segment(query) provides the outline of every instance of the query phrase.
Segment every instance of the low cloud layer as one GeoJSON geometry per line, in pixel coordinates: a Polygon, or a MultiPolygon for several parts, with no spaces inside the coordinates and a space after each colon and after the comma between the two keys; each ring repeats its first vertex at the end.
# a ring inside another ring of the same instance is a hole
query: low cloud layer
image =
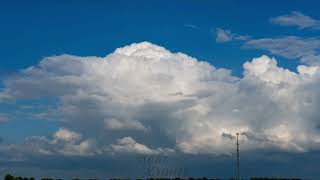
{"type": "Polygon", "coordinates": [[[64,156],[107,156],[117,154],[163,154],[167,155],[188,154],[204,154],[227,155],[233,152],[234,146],[234,134],[239,131],[243,151],[271,150],[275,151],[301,153],[320,149],[320,114],[318,110],[320,103],[320,66],[299,65],[296,73],[278,66],[276,59],[267,56],[263,56],[249,60],[243,65],[244,71],[243,78],[232,76],[229,70],[215,67],[207,62],[198,60],[182,53],[173,53],[164,48],[147,42],[122,47],[105,57],[84,57],[65,55],[44,58],[39,64],[23,70],[17,75],[10,77],[4,81],[4,89],[0,94],[2,102],[16,101],[19,107],[19,101],[26,100],[33,101],[46,100],[58,115],[54,117],[63,126],[50,137],[29,137],[23,144],[1,145],[0,151],[10,159],[24,159],[31,155],[51,156],[55,155],[64,156]]]}

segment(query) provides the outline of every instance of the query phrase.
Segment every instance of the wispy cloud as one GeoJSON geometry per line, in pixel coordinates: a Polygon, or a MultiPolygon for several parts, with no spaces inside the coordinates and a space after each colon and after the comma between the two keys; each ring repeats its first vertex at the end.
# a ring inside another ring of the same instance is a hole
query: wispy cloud
{"type": "MultiPolygon", "coordinates": [[[[277,55],[289,59],[299,59],[303,63],[311,65],[320,65],[320,37],[304,37],[294,36],[272,37],[262,38],[256,39],[250,36],[243,36],[226,29],[218,28],[216,30],[216,43],[224,43],[237,40],[243,43],[242,47],[246,49],[258,49],[267,51],[272,54],[277,55]]],[[[292,12],[297,14],[299,12],[292,12]]],[[[304,27],[308,27],[305,24],[304,27]]]]}
{"type": "Polygon", "coordinates": [[[296,26],[300,29],[310,28],[313,29],[320,29],[320,21],[312,18],[312,17],[305,15],[302,13],[297,11],[293,11],[289,14],[283,15],[269,19],[274,24],[275,24],[283,26],[296,26]]]}
{"type": "Polygon", "coordinates": [[[219,28],[217,28],[216,31],[216,42],[221,43],[228,42],[232,40],[232,34],[230,30],[226,30],[219,28]]]}
{"type": "Polygon", "coordinates": [[[245,36],[234,33],[233,33],[229,30],[224,29],[220,28],[216,28],[216,42],[218,43],[222,43],[229,42],[235,40],[240,40],[242,41],[250,39],[250,36],[245,36]]]}
{"type": "Polygon", "coordinates": [[[319,64],[320,60],[320,39],[318,38],[304,38],[293,36],[286,36],[288,37],[274,38],[269,38],[255,39],[247,41],[243,46],[245,48],[250,48],[266,50],[268,51],[272,54],[281,56],[290,59],[300,59],[302,62],[310,64],[319,64]]]}
{"type": "Polygon", "coordinates": [[[185,27],[195,29],[200,29],[200,27],[196,25],[192,24],[184,24],[185,27]]]}
{"type": "Polygon", "coordinates": [[[4,114],[0,114],[0,123],[4,123],[8,121],[9,121],[9,117],[8,116],[4,114]]]}

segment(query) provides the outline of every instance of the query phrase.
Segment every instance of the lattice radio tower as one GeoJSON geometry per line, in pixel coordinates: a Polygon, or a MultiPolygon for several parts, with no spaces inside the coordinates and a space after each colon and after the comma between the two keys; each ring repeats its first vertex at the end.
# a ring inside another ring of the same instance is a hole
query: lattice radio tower
{"type": "Polygon", "coordinates": [[[239,138],[239,133],[236,133],[236,180],[240,180],[240,161],[239,146],[239,141],[238,136],[239,138]]]}

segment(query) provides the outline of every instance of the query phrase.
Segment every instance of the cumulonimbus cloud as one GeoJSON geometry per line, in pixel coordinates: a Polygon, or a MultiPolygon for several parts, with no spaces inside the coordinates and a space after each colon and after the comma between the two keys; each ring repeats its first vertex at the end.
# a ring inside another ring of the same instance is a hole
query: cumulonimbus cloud
{"type": "Polygon", "coordinates": [[[84,57],[65,55],[44,58],[38,65],[22,70],[20,74],[10,77],[4,81],[4,90],[0,93],[1,101],[28,99],[33,100],[46,99],[45,103],[53,104],[65,127],[54,134],[51,139],[39,137],[29,141],[38,149],[42,149],[42,154],[59,153],[65,155],[101,155],[107,153],[143,153],[147,154],[168,153],[181,153],[204,154],[208,153],[221,154],[232,151],[234,144],[232,136],[237,132],[241,132],[242,150],[253,151],[260,149],[274,149],[282,151],[305,152],[311,149],[320,149],[320,139],[319,124],[320,114],[318,110],[320,103],[320,66],[298,66],[296,72],[279,67],[276,60],[267,56],[261,56],[245,63],[243,77],[232,76],[230,70],[215,67],[204,61],[200,61],[182,53],[173,53],[164,48],[147,42],[122,47],[105,57],[84,57]],[[53,146],[61,147],[60,151],[53,146]]]}

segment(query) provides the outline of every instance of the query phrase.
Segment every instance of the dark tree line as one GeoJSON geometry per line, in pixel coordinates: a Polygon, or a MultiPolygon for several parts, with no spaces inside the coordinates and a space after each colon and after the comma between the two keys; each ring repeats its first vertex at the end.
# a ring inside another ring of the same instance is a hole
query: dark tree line
{"type": "MultiPolygon", "coordinates": [[[[201,178],[185,178],[187,179],[181,178],[149,178],[145,180],[223,180],[224,179],[215,178],[211,178],[209,179],[205,177],[201,178]]],[[[4,180],[37,180],[33,177],[27,177],[15,176],[8,174],[6,176],[5,174],[4,180]]],[[[298,178],[267,178],[251,177],[250,180],[302,180],[298,178]]],[[[61,179],[45,178],[41,178],[41,180],[63,180],[61,179]]],[[[130,179],[112,178],[108,180],[130,180],[130,179]]],[[[80,179],[75,178],[71,180],[83,180],[85,179],[80,179]]],[[[231,178],[227,180],[236,180],[233,178],[231,178]]],[[[96,179],[87,179],[90,180],[98,180],[96,179]]],[[[138,180],[143,180],[145,179],[135,179],[138,180]]],[[[242,180],[244,180],[243,178],[242,180]]]]}
{"type": "Polygon", "coordinates": [[[35,178],[33,177],[29,177],[31,178],[27,177],[22,177],[20,176],[16,177],[9,174],[7,174],[4,179],[5,180],[35,180],[35,178]]]}
{"type": "MultiPolygon", "coordinates": [[[[33,177],[27,177],[15,176],[8,174],[6,176],[5,174],[4,180],[37,180],[33,177]]],[[[63,179],[59,179],[45,178],[41,178],[41,180],[61,180],[63,179]]]]}
{"type": "Polygon", "coordinates": [[[292,179],[284,178],[263,178],[253,177],[249,179],[252,180],[302,180],[298,178],[290,178],[292,179]]]}

